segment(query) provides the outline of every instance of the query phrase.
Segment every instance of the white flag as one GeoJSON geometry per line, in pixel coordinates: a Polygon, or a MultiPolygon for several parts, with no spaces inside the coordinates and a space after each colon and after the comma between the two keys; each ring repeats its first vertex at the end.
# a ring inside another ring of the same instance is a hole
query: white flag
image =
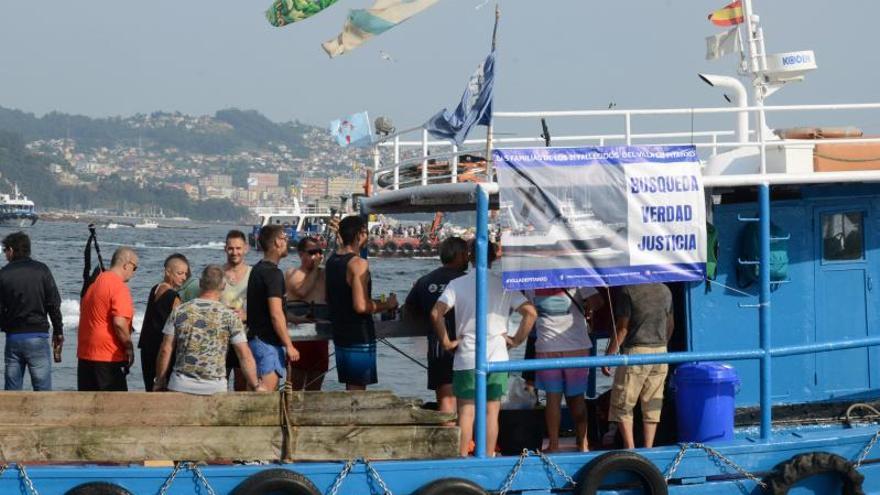
{"type": "Polygon", "coordinates": [[[323,48],[331,58],[341,55],[359,46],[371,38],[384,32],[437,3],[440,0],[376,0],[373,6],[368,9],[356,9],[351,11],[341,33],[336,37],[322,44],[323,48]]]}
{"type": "Polygon", "coordinates": [[[729,30],[706,38],[707,44],[706,60],[714,60],[728,54],[741,51],[740,45],[739,32],[738,27],[734,27],[729,30]]]}

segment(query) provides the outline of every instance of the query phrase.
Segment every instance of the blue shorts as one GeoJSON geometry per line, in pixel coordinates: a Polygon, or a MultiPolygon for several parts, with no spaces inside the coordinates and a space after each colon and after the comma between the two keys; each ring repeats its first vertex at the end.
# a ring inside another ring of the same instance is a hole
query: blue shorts
{"type": "Polygon", "coordinates": [[[340,383],[356,385],[368,385],[377,383],[378,381],[376,362],[376,346],[374,342],[370,344],[355,344],[346,346],[334,345],[338,379],[340,383]]]}
{"type": "Polygon", "coordinates": [[[258,377],[264,376],[274,371],[282,379],[286,377],[286,350],[284,346],[277,346],[269,344],[261,340],[256,336],[247,342],[256,363],[256,369],[258,377]]]}

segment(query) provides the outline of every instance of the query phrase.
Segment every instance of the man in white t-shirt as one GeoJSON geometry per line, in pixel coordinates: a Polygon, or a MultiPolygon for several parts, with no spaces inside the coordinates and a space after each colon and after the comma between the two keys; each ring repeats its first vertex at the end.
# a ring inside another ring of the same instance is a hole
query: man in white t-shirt
{"type": "MultiPolygon", "coordinates": [[[[468,456],[473,438],[473,423],[475,415],[476,317],[476,269],[466,275],[450,281],[431,312],[433,328],[443,348],[449,351],[455,350],[453,365],[453,392],[457,400],[458,410],[458,423],[461,434],[461,456],[468,456]],[[445,314],[455,308],[456,340],[450,340],[446,329],[445,314]]],[[[527,337],[538,315],[534,307],[520,292],[508,292],[503,289],[500,273],[489,271],[487,279],[487,350],[488,362],[508,361],[508,348],[520,345],[527,337]],[[507,330],[509,316],[514,311],[520,313],[522,319],[515,335],[510,337],[507,330]]],[[[507,385],[507,373],[490,373],[486,379],[487,387],[486,451],[489,456],[494,456],[498,433],[498,419],[501,397],[505,394],[507,385]]],[[[488,262],[490,269],[497,253],[494,243],[489,243],[488,262]]],[[[475,264],[475,257],[472,242],[471,247],[471,262],[475,264]]]]}
{"type": "MultiPolygon", "coordinates": [[[[586,319],[586,314],[600,308],[604,302],[598,292],[592,288],[568,289],[557,288],[527,291],[526,296],[536,306],[538,315],[537,323],[536,358],[558,358],[587,356],[592,345],[589,335],[589,329],[586,319]]],[[[545,391],[547,399],[545,414],[549,443],[546,450],[551,452],[559,449],[559,433],[562,398],[564,394],[575,425],[578,451],[588,451],[587,430],[587,420],[584,394],[587,390],[588,368],[545,369],[536,372],[536,388],[545,391]]]]}

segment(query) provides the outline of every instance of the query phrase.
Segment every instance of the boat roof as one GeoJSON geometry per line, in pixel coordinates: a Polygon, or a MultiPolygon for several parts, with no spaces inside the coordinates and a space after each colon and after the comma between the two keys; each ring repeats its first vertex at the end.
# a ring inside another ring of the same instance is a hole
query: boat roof
{"type": "MultiPolygon", "coordinates": [[[[445,184],[434,184],[423,186],[415,186],[386,192],[369,197],[360,198],[362,213],[372,214],[393,213],[421,213],[442,211],[446,212],[463,211],[473,211],[476,204],[477,190],[478,185],[474,183],[449,183],[445,184]]],[[[497,183],[485,184],[490,193],[490,209],[498,209],[497,183]]]]}

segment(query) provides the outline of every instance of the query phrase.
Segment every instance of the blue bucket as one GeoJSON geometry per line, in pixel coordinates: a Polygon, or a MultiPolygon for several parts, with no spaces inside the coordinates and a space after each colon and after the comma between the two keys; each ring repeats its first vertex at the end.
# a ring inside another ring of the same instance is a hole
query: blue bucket
{"type": "Polygon", "coordinates": [[[676,369],[673,380],[676,401],[678,436],[680,442],[718,442],[734,440],[735,395],[738,391],[740,381],[734,368],[729,365],[712,362],[682,364],[676,369]]]}

